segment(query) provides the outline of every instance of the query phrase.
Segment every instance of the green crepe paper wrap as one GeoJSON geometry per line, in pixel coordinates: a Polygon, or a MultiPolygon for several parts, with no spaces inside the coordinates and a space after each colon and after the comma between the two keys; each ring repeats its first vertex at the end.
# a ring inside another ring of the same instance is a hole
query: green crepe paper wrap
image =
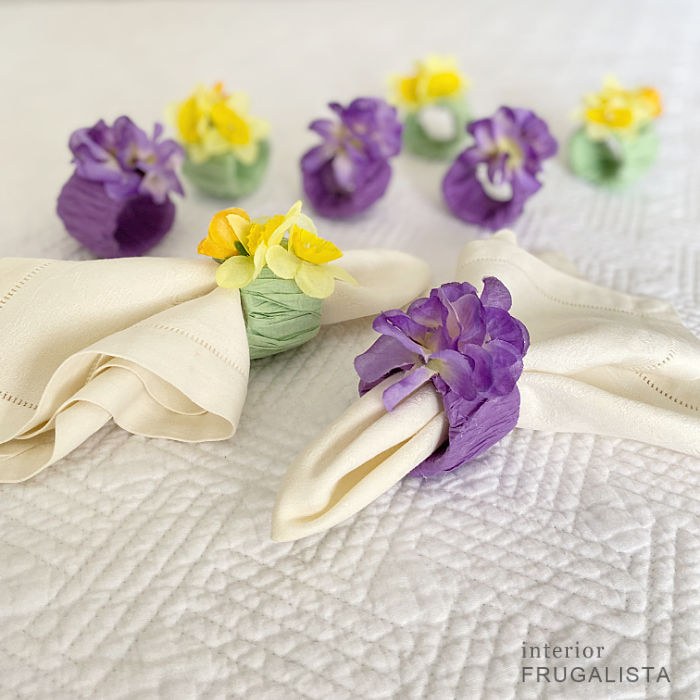
{"type": "Polygon", "coordinates": [[[422,157],[437,160],[443,160],[452,159],[462,148],[467,138],[466,126],[470,119],[470,112],[465,100],[440,100],[429,106],[446,107],[454,115],[456,128],[454,138],[446,141],[434,140],[426,134],[418,119],[418,111],[407,114],[404,121],[403,136],[403,143],[408,150],[422,157]]]}
{"type": "Polygon", "coordinates": [[[584,127],[573,133],[569,146],[570,166],[575,174],[598,185],[614,188],[624,187],[638,178],[649,168],[654,161],[658,150],[658,137],[652,125],[641,130],[635,139],[615,139],[617,153],[604,141],[594,141],[587,137],[584,127]]]}
{"type": "Polygon", "coordinates": [[[201,163],[195,163],[188,156],[183,165],[183,173],[197,188],[207,194],[221,198],[235,198],[249,194],[256,190],[260,184],[268,165],[270,148],[267,140],[259,143],[259,151],[258,158],[249,166],[240,161],[231,153],[214,156],[201,163]]]}
{"type": "Polygon", "coordinates": [[[321,300],[310,297],[304,294],[293,280],[285,280],[276,276],[269,268],[265,267],[256,280],[240,290],[242,306],[246,322],[246,327],[251,359],[256,359],[279,353],[303,344],[317,335],[320,328],[321,300]]]}

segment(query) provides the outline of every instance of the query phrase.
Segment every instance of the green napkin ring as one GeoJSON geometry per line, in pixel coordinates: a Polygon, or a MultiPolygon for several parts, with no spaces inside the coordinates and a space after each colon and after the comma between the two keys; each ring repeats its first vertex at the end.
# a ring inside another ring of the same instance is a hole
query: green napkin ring
{"type": "Polygon", "coordinates": [[[403,142],[408,150],[422,157],[435,160],[443,160],[452,159],[462,148],[467,138],[466,126],[470,119],[470,112],[466,101],[459,99],[452,99],[448,100],[441,100],[412,112],[408,113],[404,121],[403,142]],[[424,120],[420,117],[424,110],[444,110],[452,117],[454,124],[453,136],[443,140],[430,135],[426,130],[424,120]]]}
{"type": "Polygon", "coordinates": [[[653,126],[649,125],[639,131],[635,137],[629,139],[612,136],[606,140],[596,141],[589,139],[583,127],[574,133],[569,143],[569,155],[571,168],[579,176],[595,184],[615,188],[624,187],[639,178],[654,162],[658,149],[658,137],[653,126]]]}
{"type": "Polygon", "coordinates": [[[270,149],[268,141],[262,141],[259,145],[258,157],[252,164],[248,165],[237,159],[233,152],[214,156],[200,163],[196,163],[188,157],[185,161],[183,167],[183,173],[200,191],[212,196],[222,198],[236,198],[250,194],[258,188],[268,167],[270,149]]]}
{"type": "Polygon", "coordinates": [[[279,279],[269,268],[264,268],[255,280],[240,290],[241,302],[244,314],[251,359],[258,359],[300,346],[315,337],[320,330],[321,306],[322,300],[305,295],[292,279],[279,279]]]}

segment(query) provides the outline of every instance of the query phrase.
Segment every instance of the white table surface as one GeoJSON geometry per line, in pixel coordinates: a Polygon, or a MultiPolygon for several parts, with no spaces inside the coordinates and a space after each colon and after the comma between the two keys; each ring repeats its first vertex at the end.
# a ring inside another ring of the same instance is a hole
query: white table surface
{"type": "MultiPolygon", "coordinates": [[[[350,361],[372,338],[365,325],[329,330],[293,357],[273,358],[254,365],[244,421],[232,441],[185,450],[175,443],[145,440],[111,427],[26,485],[0,487],[0,697],[486,698],[587,697],[697,698],[700,691],[700,463],[687,456],[603,437],[514,433],[470,469],[427,484],[409,479],[344,526],[296,544],[275,544],[268,540],[269,516],[277,485],[292,454],[350,403],[356,389],[350,361]],[[669,666],[674,684],[566,690],[517,682],[521,640],[605,643],[616,662],[669,666]]],[[[67,140],[72,129],[125,114],[147,127],[198,81],[219,81],[250,94],[254,112],[272,122],[271,170],[259,191],[239,204],[255,215],[284,211],[301,195],[298,159],[315,140],[306,123],[325,114],[327,101],[385,94],[388,74],[409,70],[413,59],[429,52],[455,54],[473,82],[470,100],[479,117],[504,104],[535,109],[564,146],[579,97],[612,71],[628,84],[654,84],[664,97],[659,161],[644,179],[622,194],[596,190],[568,173],[563,149],[546,167],[545,184],[513,228],[526,248],[562,250],[595,282],[672,301],[693,331],[700,334],[700,3],[688,1],[388,2],[17,2],[0,4],[0,255],[82,259],[90,257],[65,231],[55,213],[55,197],[71,170],[67,140]]],[[[343,247],[395,246],[427,258],[438,282],[448,280],[461,245],[484,233],[449,216],[438,189],[445,166],[401,155],[386,197],[352,222],[317,221],[321,234],[343,247]]],[[[190,193],[178,204],[176,226],[152,255],[191,256],[219,202],[190,193]]]]}

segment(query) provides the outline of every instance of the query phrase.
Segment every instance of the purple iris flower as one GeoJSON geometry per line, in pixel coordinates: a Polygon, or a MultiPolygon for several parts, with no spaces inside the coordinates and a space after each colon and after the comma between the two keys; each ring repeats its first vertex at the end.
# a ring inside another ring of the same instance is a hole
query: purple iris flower
{"type": "Polygon", "coordinates": [[[309,150],[301,159],[301,166],[304,189],[311,202],[318,212],[331,218],[343,218],[364,210],[383,195],[388,185],[391,175],[388,159],[400,152],[402,126],[398,119],[397,111],[383,100],[372,98],[356,98],[346,108],[335,102],[329,105],[339,120],[321,119],[313,121],[308,127],[323,138],[323,143],[309,150]]]}
{"type": "Polygon", "coordinates": [[[456,468],[483,452],[513,429],[517,422],[520,398],[516,383],[523,371],[523,358],[529,346],[529,335],[524,325],[510,314],[511,296],[506,287],[495,277],[486,277],[481,297],[470,283],[448,283],[432,290],[429,297],[415,300],[405,312],[397,310],[382,313],[374,320],[373,327],[381,335],[367,351],[356,358],[355,367],[360,378],[359,393],[364,394],[389,376],[399,372],[403,376],[383,392],[385,408],[390,411],[423,384],[430,380],[442,396],[449,427],[447,442],[411,472],[411,476],[429,476],[456,468]]]}
{"type": "Polygon", "coordinates": [[[149,136],[126,116],[120,116],[111,127],[101,120],[91,127],[79,129],[71,134],[69,144],[76,165],[74,173],[61,190],[56,209],[70,234],[100,257],[115,257],[141,255],[156,244],[171,228],[175,214],[175,207],[169,197],[170,192],[185,194],[175,171],[184,160],[184,150],[172,139],[161,140],[163,129],[159,123],[155,125],[153,135],[149,136]]]}
{"type": "Polygon", "coordinates": [[[172,139],[160,140],[163,130],[162,125],[156,124],[151,138],[127,116],[120,116],[110,128],[102,119],[91,127],[79,129],[72,133],[68,144],[73,154],[77,176],[104,184],[105,192],[114,199],[120,200],[138,194],[151,196],[154,202],[161,204],[167,199],[169,192],[185,194],[175,171],[184,161],[184,150],[172,139]]]}
{"type": "Polygon", "coordinates": [[[492,117],[471,122],[466,129],[474,137],[474,144],[459,155],[443,179],[443,196],[454,214],[465,221],[496,230],[513,222],[522,212],[525,202],[542,186],[536,175],[542,170],[542,162],[556,153],[557,145],[545,122],[528,109],[501,107],[492,117]]]}

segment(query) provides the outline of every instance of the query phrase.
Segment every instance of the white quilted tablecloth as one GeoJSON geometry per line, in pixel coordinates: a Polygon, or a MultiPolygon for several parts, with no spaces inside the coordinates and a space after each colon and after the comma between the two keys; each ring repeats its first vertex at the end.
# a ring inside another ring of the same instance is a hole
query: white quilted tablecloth
{"type": "MultiPolygon", "coordinates": [[[[326,329],[302,350],[255,363],[240,431],[231,441],[193,446],[140,438],[109,426],[63,461],[26,484],[0,487],[0,697],[5,698],[523,698],[699,698],[700,685],[700,460],[636,443],[590,436],[517,431],[468,467],[430,482],[407,479],[345,525],[293,544],[274,544],[267,536],[275,490],[293,454],[355,399],[352,360],[374,337],[366,321],[326,329]],[[521,642],[605,646],[601,666],[665,666],[673,683],[521,683],[521,642]]],[[[557,248],[573,258],[590,279],[625,291],[658,296],[673,302],[690,328],[700,334],[700,43],[698,2],[440,2],[425,2],[11,3],[0,6],[0,155],[0,254],[79,259],[89,257],[64,231],[54,212],[55,196],[70,171],[66,141],[72,128],[126,112],[145,126],[199,80],[222,80],[251,94],[255,110],[273,123],[274,154],[267,183],[242,205],[251,212],[282,211],[300,195],[297,159],[314,138],[304,128],[328,100],[383,93],[386,74],[407,69],[414,57],[433,51],[457,54],[473,81],[472,103],[480,115],[504,103],[531,107],[547,119],[560,142],[566,138],[577,99],[613,70],[626,82],[655,84],[665,97],[661,158],[644,180],[622,195],[596,190],[572,178],[560,157],[547,168],[547,184],[514,228],[529,249],[557,248]]],[[[424,255],[434,266],[437,282],[448,279],[461,244],[482,233],[449,217],[439,198],[439,181],[445,167],[400,156],[389,193],[375,208],[352,223],[321,223],[321,231],[344,247],[385,245],[424,255]]],[[[180,205],[177,226],[153,254],[191,257],[217,203],[192,195],[180,205]]]]}

